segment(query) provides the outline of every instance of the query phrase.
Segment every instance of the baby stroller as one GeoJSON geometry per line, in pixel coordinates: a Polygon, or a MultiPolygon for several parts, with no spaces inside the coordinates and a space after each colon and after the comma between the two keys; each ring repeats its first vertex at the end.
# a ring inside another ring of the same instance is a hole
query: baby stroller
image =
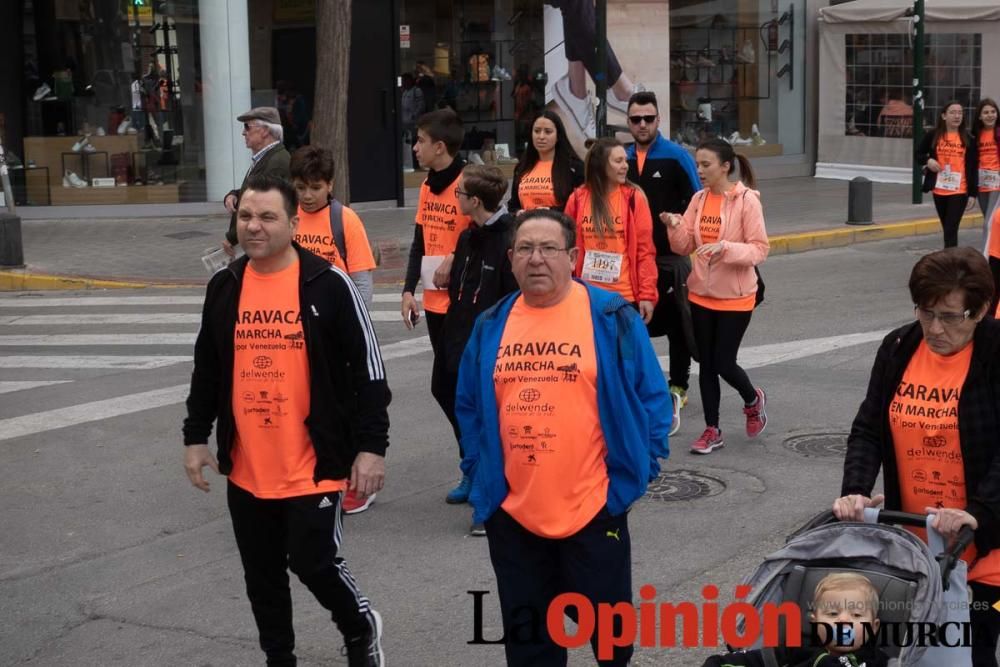
{"type": "MultiPolygon", "coordinates": [[[[808,614],[816,586],[823,577],[834,572],[850,571],[865,575],[880,593],[879,619],[883,626],[897,630],[904,639],[896,644],[894,636],[878,645],[891,659],[890,664],[908,667],[967,667],[972,664],[970,647],[928,646],[914,638],[919,623],[943,624],[969,621],[966,563],[958,557],[973,540],[973,531],[965,526],[953,546],[946,550],[942,536],[929,527],[933,516],[872,509],[865,511],[865,523],[838,521],[831,511],[822,512],[789,537],[784,547],[768,556],[752,575],[743,582],[753,588],[748,601],[761,613],[765,603],[796,602],[801,610],[802,646],[810,645],[811,626],[808,614]],[[928,544],[899,526],[927,527],[928,544]]],[[[948,643],[961,642],[962,632],[951,625],[948,643]]],[[[779,645],[788,645],[783,618],[779,626],[779,645]]],[[[765,651],[765,663],[777,665],[773,652],[765,651]]],[[[760,648],[764,642],[762,637],[753,648],[760,648]]]]}

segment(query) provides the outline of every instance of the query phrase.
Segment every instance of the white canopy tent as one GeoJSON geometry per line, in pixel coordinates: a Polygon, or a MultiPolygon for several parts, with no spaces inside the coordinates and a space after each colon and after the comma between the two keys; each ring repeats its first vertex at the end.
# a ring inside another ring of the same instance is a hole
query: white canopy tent
{"type": "MultiPolygon", "coordinates": [[[[849,179],[860,175],[881,182],[907,183],[911,181],[913,150],[908,128],[895,138],[890,131],[870,132],[855,129],[857,110],[848,88],[854,73],[848,73],[848,35],[857,43],[871,44],[896,43],[909,50],[912,18],[907,15],[912,6],[912,0],[855,0],[844,4],[820,9],[819,24],[819,120],[816,177],[849,179]]],[[[977,35],[981,35],[980,70],[970,66],[938,68],[961,83],[930,89],[926,97],[931,107],[936,99],[956,97],[955,91],[979,88],[980,97],[1000,97],[1000,0],[925,0],[925,35],[956,35],[956,49],[965,55],[977,35]]],[[[892,48],[884,50],[888,58],[876,66],[887,71],[896,65],[895,77],[906,82],[907,95],[912,75],[892,60],[892,48]]],[[[878,87],[871,85],[869,104],[873,104],[878,87]]],[[[865,52],[876,52],[880,47],[866,47],[865,52]]],[[[941,63],[953,65],[957,62],[946,62],[947,54],[941,63]]],[[[929,65],[934,63],[933,46],[929,65]]],[[[925,76],[925,86],[932,84],[925,76]]]]}

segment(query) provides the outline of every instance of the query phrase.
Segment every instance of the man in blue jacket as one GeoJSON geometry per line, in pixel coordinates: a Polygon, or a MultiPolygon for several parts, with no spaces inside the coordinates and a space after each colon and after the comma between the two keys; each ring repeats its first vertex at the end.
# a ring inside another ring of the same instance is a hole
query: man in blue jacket
{"type": "Polygon", "coordinates": [[[694,193],[701,189],[694,158],[683,147],[663,137],[660,132],[657,97],[650,90],[634,93],[628,103],[628,129],[636,142],[627,148],[628,179],[639,185],[646,194],[654,220],[653,235],[658,273],[657,291],[660,296],[648,327],[650,337],[667,336],[669,343],[669,385],[674,398],[674,416],[671,435],[680,427],[679,410],[687,401],[692,353],[696,349],[686,294],[686,281],[691,269],[690,258],[673,252],[666,231],[666,216],[671,213],[684,214],[694,193]],[[657,219],[665,224],[654,224],[657,219]]]}
{"type": "MultiPolygon", "coordinates": [[[[516,220],[510,262],[520,289],[480,316],[462,357],[456,403],[464,453],[462,469],[472,480],[473,521],[484,522],[497,582],[506,641],[508,665],[565,665],[566,649],[552,641],[545,623],[547,607],[560,592],[580,593],[593,604],[631,604],[631,566],[627,511],[660,471],[658,459],[668,457],[667,440],[671,417],[669,392],[639,313],[620,296],[571,279],[577,253],[574,222],[558,211],[538,208],[516,220]]],[[[619,646],[601,664],[626,665],[632,655],[632,646],[619,646]]]]}

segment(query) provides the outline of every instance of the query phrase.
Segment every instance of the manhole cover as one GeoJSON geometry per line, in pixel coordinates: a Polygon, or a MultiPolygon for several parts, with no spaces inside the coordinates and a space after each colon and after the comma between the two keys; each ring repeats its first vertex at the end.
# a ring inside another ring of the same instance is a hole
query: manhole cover
{"type": "Polygon", "coordinates": [[[789,437],[784,442],[785,446],[795,452],[807,456],[843,458],[846,453],[848,433],[809,433],[789,437]]]}
{"type": "Polygon", "coordinates": [[[681,501],[716,495],[726,489],[726,483],[721,480],[689,470],[673,470],[662,472],[654,481],[649,484],[646,495],[651,499],[663,501],[681,501]]]}
{"type": "Polygon", "coordinates": [[[163,235],[167,238],[171,238],[177,240],[183,240],[203,236],[209,236],[209,233],[202,231],[191,230],[187,231],[179,232],[163,235]]]}

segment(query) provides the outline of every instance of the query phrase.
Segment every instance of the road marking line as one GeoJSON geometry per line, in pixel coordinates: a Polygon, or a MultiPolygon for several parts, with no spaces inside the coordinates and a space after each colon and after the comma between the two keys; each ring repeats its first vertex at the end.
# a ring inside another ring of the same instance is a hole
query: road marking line
{"type": "Polygon", "coordinates": [[[53,346],[131,346],[176,345],[193,346],[196,338],[196,333],[133,333],[131,334],[47,334],[25,335],[0,335],[0,346],[36,346],[40,347],[53,346]]]}
{"type": "Polygon", "coordinates": [[[70,307],[75,306],[83,307],[102,306],[131,306],[140,305],[144,306],[163,305],[194,305],[201,306],[204,300],[204,296],[171,296],[165,295],[156,297],[146,296],[120,297],[37,297],[0,298],[0,308],[70,307]]]}
{"type": "Polygon", "coordinates": [[[27,390],[32,388],[72,382],[71,380],[56,380],[54,381],[0,381],[0,394],[27,390]]]}
{"type": "Polygon", "coordinates": [[[161,368],[180,363],[191,361],[192,356],[168,356],[164,355],[148,356],[106,355],[66,356],[44,355],[22,355],[18,356],[0,356],[0,368],[90,369],[115,369],[144,370],[161,368]]]}
{"type": "MultiPolygon", "coordinates": [[[[102,325],[162,325],[175,324],[180,325],[201,324],[201,313],[65,313],[67,314],[48,315],[0,316],[0,325],[29,326],[102,325]]],[[[370,311],[369,315],[372,320],[378,322],[403,322],[400,313],[395,311],[370,311]]]]}

